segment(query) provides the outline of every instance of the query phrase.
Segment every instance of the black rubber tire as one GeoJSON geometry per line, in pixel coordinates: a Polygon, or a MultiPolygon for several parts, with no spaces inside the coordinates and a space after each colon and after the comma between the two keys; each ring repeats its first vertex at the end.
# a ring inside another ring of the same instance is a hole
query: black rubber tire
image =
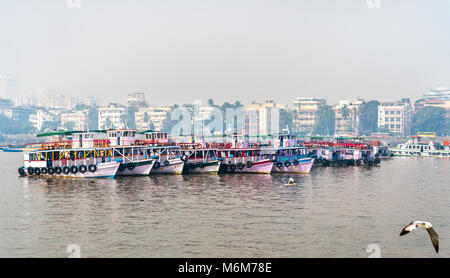
{"type": "Polygon", "coordinates": [[[18,172],[20,176],[25,176],[25,171],[21,166],[19,169],[18,167],[18,172]]]}
{"type": "Polygon", "coordinates": [[[41,174],[40,168],[35,168],[34,170],[34,174],[38,176],[41,174]]]}
{"type": "Polygon", "coordinates": [[[52,167],[48,167],[47,170],[48,174],[51,175],[55,174],[55,169],[52,167]]]}
{"type": "Polygon", "coordinates": [[[248,161],[246,164],[246,165],[247,168],[251,168],[253,166],[253,162],[252,161],[248,161]]]}
{"type": "Polygon", "coordinates": [[[88,168],[89,172],[95,172],[97,170],[97,166],[95,165],[89,165],[88,168]]]}
{"type": "Polygon", "coordinates": [[[84,165],[80,165],[78,170],[79,170],[80,173],[86,173],[87,169],[88,170],[86,166],[84,165]]]}
{"type": "Polygon", "coordinates": [[[283,166],[283,163],[281,162],[277,162],[276,165],[279,169],[280,168],[283,166]]]}
{"type": "Polygon", "coordinates": [[[70,172],[73,174],[79,173],[78,172],[78,167],[77,166],[73,166],[70,168],[70,172]]]}
{"type": "Polygon", "coordinates": [[[161,167],[161,165],[159,161],[156,161],[153,167],[155,169],[157,169],[161,167]]]}
{"type": "Polygon", "coordinates": [[[41,168],[41,173],[43,174],[47,174],[48,173],[47,168],[41,168]]]}
{"type": "Polygon", "coordinates": [[[168,160],[164,161],[164,166],[168,166],[170,164],[168,160]]]}
{"type": "Polygon", "coordinates": [[[183,155],[181,158],[181,159],[183,162],[187,162],[188,158],[188,156],[187,155],[183,155]]]}
{"type": "Polygon", "coordinates": [[[62,172],[62,168],[58,166],[54,168],[55,174],[61,174],[62,172]]]}
{"type": "Polygon", "coordinates": [[[299,163],[299,161],[298,160],[294,160],[293,163],[294,165],[298,165],[299,163]]]}
{"type": "Polygon", "coordinates": [[[233,172],[236,170],[236,165],[234,164],[230,164],[229,167],[230,171],[233,172]]]}
{"type": "Polygon", "coordinates": [[[291,162],[289,161],[287,161],[283,164],[287,167],[289,167],[291,164],[291,162]]]}
{"type": "Polygon", "coordinates": [[[245,166],[245,164],[241,162],[240,163],[239,162],[237,166],[239,170],[242,170],[245,166]]]}
{"type": "Polygon", "coordinates": [[[29,175],[33,175],[34,173],[34,168],[30,167],[27,168],[27,172],[29,175]]]}
{"type": "Polygon", "coordinates": [[[62,169],[63,174],[67,175],[68,174],[70,173],[70,167],[66,166],[65,165],[62,169]]]}

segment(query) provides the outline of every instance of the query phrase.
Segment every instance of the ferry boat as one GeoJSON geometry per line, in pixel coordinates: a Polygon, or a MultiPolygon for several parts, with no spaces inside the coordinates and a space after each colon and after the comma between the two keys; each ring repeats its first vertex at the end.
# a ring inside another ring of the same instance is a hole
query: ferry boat
{"type": "Polygon", "coordinates": [[[234,148],[232,149],[222,149],[218,151],[219,156],[223,161],[220,166],[220,172],[225,173],[240,173],[263,174],[270,174],[272,170],[274,162],[270,159],[266,158],[261,149],[249,148],[234,148]]]}
{"type": "Polygon", "coordinates": [[[82,178],[111,178],[115,176],[118,170],[120,163],[114,160],[111,155],[112,148],[84,148],[82,149],[68,149],[46,150],[41,150],[24,153],[24,165],[17,170],[21,176],[63,177],[82,178]]]}
{"type": "Polygon", "coordinates": [[[317,156],[317,161],[325,166],[353,166],[366,165],[371,166],[380,164],[381,160],[376,155],[376,153],[372,145],[360,138],[348,138],[340,137],[336,138],[331,141],[323,141],[323,137],[312,137],[310,142],[304,144],[313,151],[310,151],[317,156]]]}
{"type": "Polygon", "coordinates": [[[212,142],[206,147],[210,147],[216,150],[216,155],[217,159],[222,161],[219,167],[219,173],[235,173],[258,174],[270,174],[273,167],[273,161],[267,157],[259,143],[251,143],[245,136],[234,134],[223,139],[223,142],[212,142]]]}
{"type": "Polygon", "coordinates": [[[427,143],[421,141],[421,136],[412,136],[412,138],[405,143],[398,144],[396,148],[392,148],[391,151],[395,156],[416,157],[427,157],[450,158],[450,148],[448,140],[444,140],[443,144],[437,143],[430,141],[427,143]]]}
{"type": "MultiPolygon", "coordinates": [[[[185,161],[182,158],[180,154],[180,147],[175,145],[175,143],[168,138],[168,133],[164,132],[145,131],[139,132],[133,129],[120,129],[118,130],[112,130],[108,131],[108,137],[113,146],[117,144],[121,145],[134,146],[132,150],[139,146],[137,156],[141,158],[135,162],[137,167],[142,167],[151,174],[182,174],[185,161]]],[[[129,152],[127,156],[134,156],[129,152]]],[[[123,168],[125,172],[127,170],[123,168]]]]}
{"type": "Polygon", "coordinates": [[[113,147],[114,157],[121,157],[122,159],[117,174],[119,176],[136,176],[149,175],[158,158],[157,156],[150,156],[147,152],[147,148],[144,146],[136,145],[136,140],[137,130],[127,129],[120,129],[116,130],[111,130],[107,131],[109,145],[113,147]]]}
{"type": "Polygon", "coordinates": [[[313,166],[315,159],[315,155],[309,153],[307,148],[303,146],[303,140],[298,140],[297,136],[289,134],[279,134],[277,139],[268,143],[270,147],[264,148],[264,151],[268,153],[267,156],[272,158],[274,164],[272,172],[277,173],[286,173],[309,174],[313,166]]]}
{"type": "Polygon", "coordinates": [[[218,174],[222,160],[218,158],[217,149],[211,147],[210,143],[204,142],[202,143],[182,143],[178,144],[181,148],[181,153],[183,157],[187,157],[183,172],[185,174],[218,174]]]}

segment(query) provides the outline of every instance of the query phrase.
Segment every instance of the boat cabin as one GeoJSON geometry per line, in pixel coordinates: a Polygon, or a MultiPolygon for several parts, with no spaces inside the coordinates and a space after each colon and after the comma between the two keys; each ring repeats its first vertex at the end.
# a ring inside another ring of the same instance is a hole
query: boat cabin
{"type": "Polygon", "coordinates": [[[133,129],[119,129],[115,130],[108,130],[107,133],[108,138],[111,146],[131,146],[135,145],[136,141],[137,130],[133,129]]]}

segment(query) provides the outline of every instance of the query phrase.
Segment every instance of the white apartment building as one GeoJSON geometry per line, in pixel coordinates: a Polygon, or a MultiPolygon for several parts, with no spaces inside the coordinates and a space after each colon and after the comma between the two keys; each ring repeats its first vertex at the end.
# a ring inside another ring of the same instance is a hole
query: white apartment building
{"type": "Polygon", "coordinates": [[[359,117],[360,110],[360,106],[365,102],[358,98],[357,100],[340,100],[338,104],[333,107],[335,114],[335,134],[338,136],[343,136],[351,133],[358,134],[359,130],[360,116],[359,117]]]}
{"type": "Polygon", "coordinates": [[[155,131],[163,131],[164,123],[169,116],[172,109],[171,107],[149,107],[147,108],[140,108],[135,114],[135,118],[136,128],[139,130],[149,130],[152,124],[153,124],[155,131]]]}
{"type": "Polygon", "coordinates": [[[42,110],[38,110],[36,113],[32,114],[29,115],[29,120],[33,127],[38,131],[42,130],[43,125],[45,122],[49,122],[54,120],[54,116],[42,110]]]}
{"type": "Polygon", "coordinates": [[[145,94],[143,93],[132,93],[127,96],[127,107],[146,107],[147,105],[146,106],[145,94]]]}
{"type": "Polygon", "coordinates": [[[399,101],[385,102],[380,102],[378,109],[378,129],[386,128],[392,133],[404,136],[408,135],[410,130],[410,121],[412,110],[412,105],[409,99],[403,99],[399,101]]]}
{"type": "Polygon", "coordinates": [[[307,98],[303,98],[299,97],[293,102],[294,108],[297,114],[296,118],[293,121],[294,126],[298,132],[307,133],[311,133],[315,128],[318,117],[318,113],[321,106],[325,105],[326,103],[325,99],[307,98]]]}
{"type": "Polygon", "coordinates": [[[81,131],[85,131],[89,129],[88,122],[88,117],[89,113],[86,109],[81,111],[76,111],[69,113],[63,113],[60,115],[61,123],[61,127],[64,128],[67,122],[73,122],[74,124],[73,129],[76,130],[81,131]]]}
{"type": "Polygon", "coordinates": [[[127,108],[122,105],[114,103],[110,103],[107,107],[103,107],[98,109],[98,129],[122,129],[127,128],[127,124],[126,120],[127,114],[127,108]]]}

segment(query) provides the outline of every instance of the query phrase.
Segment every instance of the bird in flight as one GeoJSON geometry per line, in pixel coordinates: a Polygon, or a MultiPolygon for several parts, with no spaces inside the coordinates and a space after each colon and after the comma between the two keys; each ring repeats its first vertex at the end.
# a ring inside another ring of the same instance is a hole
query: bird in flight
{"type": "Polygon", "coordinates": [[[402,236],[414,230],[418,227],[421,227],[426,229],[430,237],[433,246],[436,252],[438,253],[439,247],[439,236],[437,232],[432,228],[432,224],[428,222],[424,221],[414,221],[409,224],[405,226],[402,230],[400,234],[400,236],[402,236]]]}

